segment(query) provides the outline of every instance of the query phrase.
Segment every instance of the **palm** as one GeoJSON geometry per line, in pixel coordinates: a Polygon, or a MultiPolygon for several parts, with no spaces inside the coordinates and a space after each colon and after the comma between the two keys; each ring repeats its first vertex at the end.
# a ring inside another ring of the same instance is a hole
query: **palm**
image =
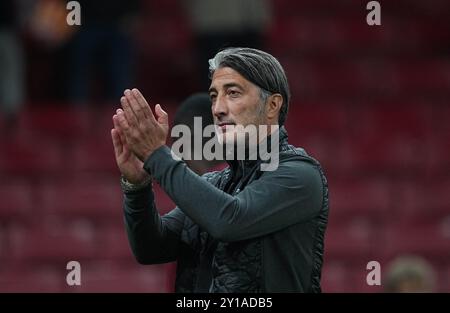
{"type": "Polygon", "coordinates": [[[148,174],[143,168],[143,162],[138,159],[131,151],[126,143],[123,143],[123,139],[115,129],[112,134],[115,151],[115,155],[117,164],[121,173],[129,182],[133,183],[137,183],[141,182],[147,178],[148,174]]]}
{"type": "Polygon", "coordinates": [[[129,168],[130,171],[139,171],[143,166],[143,162],[141,161],[125,146],[123,150],[122,154],[119,155],[117,161],[119,166],[124,169],[129,168]]]}

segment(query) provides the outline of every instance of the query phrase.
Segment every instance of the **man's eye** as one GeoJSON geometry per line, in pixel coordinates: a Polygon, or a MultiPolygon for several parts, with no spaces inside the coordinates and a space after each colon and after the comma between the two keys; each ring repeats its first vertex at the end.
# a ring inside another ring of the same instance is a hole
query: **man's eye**
{"type": "Polygon", "coordinates": [[[214,101],[216,99],[217,95],[215,94],[211,94],[210,97],[211,101],[214,101]]]}
{"type": "Polygon", "coordinates": [[[229,95],[233,97],[235,97],[239,95],[240,93],[238,91],[234,90],[229,90],[228,92],[228,96],[229,95]]]}

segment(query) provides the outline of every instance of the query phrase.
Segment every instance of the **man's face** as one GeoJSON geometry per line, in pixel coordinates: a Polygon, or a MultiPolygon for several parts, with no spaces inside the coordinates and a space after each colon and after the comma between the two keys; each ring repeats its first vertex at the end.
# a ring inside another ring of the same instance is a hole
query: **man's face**
{"type": "Polygon", "coordinates": [[[246,79],[236,71],[228,67],[215,69],[209,91],[212,103],[212,112],[215,124],[221,131],[217,132],[219,142],[226,142],[238,140],[239,141],[241,133],[238,128],[232,126],[227,129],[227,125],[240,125],[242,126],[253,125],[257,126],[266,124],[265,110],[260,97],[260,89],[255,85],[246,79]]]}

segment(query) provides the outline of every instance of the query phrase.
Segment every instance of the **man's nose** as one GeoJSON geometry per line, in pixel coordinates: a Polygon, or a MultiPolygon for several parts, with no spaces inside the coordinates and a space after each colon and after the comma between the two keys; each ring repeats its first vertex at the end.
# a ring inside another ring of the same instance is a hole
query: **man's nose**
{"type": "Polygon", "coordinates": [[[213,105],[213,115],[217,117],[224,116],[226,116],[228,113],[228,108],[225,99],[222,98],[224,97],[220,97],[218,96],[215,101],[213,105]]]}

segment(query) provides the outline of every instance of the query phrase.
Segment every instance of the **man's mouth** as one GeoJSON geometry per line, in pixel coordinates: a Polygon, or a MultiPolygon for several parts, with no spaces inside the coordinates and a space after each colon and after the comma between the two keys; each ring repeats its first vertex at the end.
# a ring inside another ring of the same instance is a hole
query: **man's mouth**
{"type": "Polygon", "coordinates": [[[235,123],[231,122],[220,122],[216,125],[218,125],[218,127],[220,127],[222,131],[226,131],[227,127],[227,126],[231,128],[229,125],[235,125],[235,123]]]}

